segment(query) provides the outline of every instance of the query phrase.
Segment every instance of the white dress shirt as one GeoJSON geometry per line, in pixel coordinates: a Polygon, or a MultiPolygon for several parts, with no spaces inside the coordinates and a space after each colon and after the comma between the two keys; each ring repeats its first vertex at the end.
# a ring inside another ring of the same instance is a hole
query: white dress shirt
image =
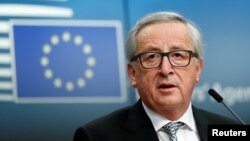
{"type": "MultiPolygon", "coordinates": [[[[178,141],[200,141],[195,122],[193,115],[192,109],[191,106],[191,102],[188,109],[184,114],[184,115],[177,120],[182,122],[186,124],[185,125],[179,128],[176,134],[177,136],[178,141]]],[[[152,123],[160,141],[169,141],[169,137],[167,133],[163,131],[162,127],[171,121],[167,119],[158,113],[155,112],[150,109],[142,102],[144,108],[152,123]]]]}

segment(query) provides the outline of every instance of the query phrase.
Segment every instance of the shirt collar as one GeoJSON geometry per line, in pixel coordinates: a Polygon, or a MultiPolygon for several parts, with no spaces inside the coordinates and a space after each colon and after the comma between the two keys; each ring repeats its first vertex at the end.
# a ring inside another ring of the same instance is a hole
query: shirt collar
{"type": "MultiPolygon", "coordinates": [[[[157,131],[161,129],[162,127],[163,126],[172,121],[170,120],[169,120],[163,116],[158,113],[157,113],[150,109],[142,102],[143,108],[144,108],[152,123],[154,127],[155,131],[157,131]]],[[[177,121],[181,121],[181,122],[185,123],[186,126],[190,129],[197,133],[197,130],[195,122],[193,115],[192,109],[191,106],[191,102],[187,110],[183,115],[183,116],[178,119],[177,121]]]]}

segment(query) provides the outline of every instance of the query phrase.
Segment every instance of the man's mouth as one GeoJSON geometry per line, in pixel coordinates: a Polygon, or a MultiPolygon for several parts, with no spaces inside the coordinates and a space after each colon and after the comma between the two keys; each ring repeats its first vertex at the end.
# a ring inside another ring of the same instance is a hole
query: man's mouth
{"type": "Polygon", "coordinates": [[[177,86],[175,84],[167,83],[168,84],[163,83],[165,84],[161,84],[157,87],[160,89],[168,89],[175,88],[177,86]]]}

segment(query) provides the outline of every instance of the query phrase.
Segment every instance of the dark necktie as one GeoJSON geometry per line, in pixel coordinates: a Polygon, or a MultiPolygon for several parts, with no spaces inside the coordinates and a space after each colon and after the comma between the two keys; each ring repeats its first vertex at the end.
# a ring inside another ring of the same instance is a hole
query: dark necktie
{"type": "Polygon", "coordinates": [[[176,133],[179,128],[185,124],[181,122],[171,122],[162,127],[167,134],[169,135],[170,141],[177,141],[176,133]]]}

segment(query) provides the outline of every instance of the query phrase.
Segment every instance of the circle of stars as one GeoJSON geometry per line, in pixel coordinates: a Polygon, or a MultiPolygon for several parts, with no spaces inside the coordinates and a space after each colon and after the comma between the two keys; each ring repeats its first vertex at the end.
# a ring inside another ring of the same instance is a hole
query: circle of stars
{"type": "Polygon", "coordinates": [[[83,37],[80,35],[73,36],[68,32],[64,32],[61,36],[57,35],[52,35],[50,38],[50,44],[47,43],[43,45],[42,49],[43,55],[40,60],[40,64],[45,68],[44,73],[44,77],[53,81],[53,84],[55,88],[64,88],[68,91],[70,92],[74,90],[76,88],[84,88],[86,85],[86,79],[91,79],[94,77],[94,73],[92,69],[89,69],[89,68],[84,71],[82,76],[78,77],[77,80],[72,80],[64,82],[61,77],[53,77],[55,76],[54,74],[55,72],[49,67],[50,61],[48,56],[53,50],[53,46],[57,46],[60,42],[68,43],[67,42],[73,41],[74,45],[77,46],[81,46],[82,48],[82,52],[83,54],[88,56],[86,62],[87,66],[91,67],[95,66],[96,62],[96,61],[95,57],[91,56],[92,48],[90,44],[83,44],[83,37]]]}

